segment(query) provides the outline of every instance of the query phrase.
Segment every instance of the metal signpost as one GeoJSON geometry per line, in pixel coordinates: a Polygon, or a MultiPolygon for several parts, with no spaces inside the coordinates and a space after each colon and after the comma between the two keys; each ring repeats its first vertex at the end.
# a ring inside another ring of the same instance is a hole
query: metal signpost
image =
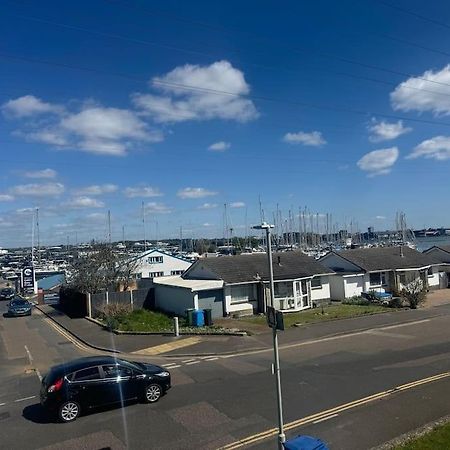
{"type": "Polygon", "coordinates": [[[284,329],[282,314],[274,309],[274,284],[272,258],[271,237],[271,230],[274,226],[264,222],[260,225],[252,228],[266,231],[266,240],[268,260],[270,284],[270,306],[266,306],[266,312],[268,324],[272,329],[273,333],[274,366],[274,370],[276,379],[277,406],[278,408],[278,426],[279,430],[278,437],[278,448],[282,450],[285,439],[283,420],[282,395],[281,390],[281,381],[280,374],[279,353],[278,344],[277,329],[284,329]]]}

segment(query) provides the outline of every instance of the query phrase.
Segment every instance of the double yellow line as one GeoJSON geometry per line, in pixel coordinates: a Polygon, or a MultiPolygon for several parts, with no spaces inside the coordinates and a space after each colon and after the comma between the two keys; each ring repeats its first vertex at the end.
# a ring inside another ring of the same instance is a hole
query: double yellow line
{"type": "MultiPolygon", "coordinates": [[[[380,392],[330,409],[305,417],[284,425],[284,430],[287,431],[311,423],[333,417],[344,411],[384,398],[395,393],[411,389],[415,387],[436,381],[445,378],[450,377],[450,372],[445,372],[440,374],[398,386],[389,390],[380,392]]],[[[258,442],[274,436],[278,433],[278,428],[272,428],[262,432],[242,439],[221,447],[219,450],[232,450],[244,447],[258,442]]]]}
{"type": "Polygon", "coordinates": [[[79,349],[83,351],[91,351],[88,347],[81,343],[72,336],[61,327],[48,318],[44,318],[44,321],[50,325],[56,331],[72,343],[79,349]]]}

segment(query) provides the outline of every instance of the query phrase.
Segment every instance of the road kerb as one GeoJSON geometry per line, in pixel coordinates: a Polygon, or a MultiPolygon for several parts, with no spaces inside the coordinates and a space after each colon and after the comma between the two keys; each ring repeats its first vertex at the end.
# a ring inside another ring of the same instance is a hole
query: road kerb
{"type": "MultiPolygon", "coordinates": [[[[399,392],[405,391],[429,383],[450,377],[450,371],[439,374],[394,387],[394,388],[384,391],[344,404],[331,408],[285,424],[284,429],[288,431],[313,422],[323,419],[330,418],[330,416],[338,414],[347,410],[355,408],[389,396],[399,392]]],[[[219,450],[232,450],[245,447],[274,436],[278,433],[278,428],[272,428],[257,434],[244,438],[221,447],[219,450]]]]}

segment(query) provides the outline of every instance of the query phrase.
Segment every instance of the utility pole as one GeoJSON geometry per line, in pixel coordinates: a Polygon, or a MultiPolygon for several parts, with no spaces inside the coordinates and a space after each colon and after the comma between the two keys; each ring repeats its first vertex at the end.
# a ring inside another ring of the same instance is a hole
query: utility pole
{"type": "Polygon", "coordinates": [[[182,226],[180,226],[180,253],[182,256],[183,246],[183,239],[182,226]]]}
{"type": "Polygon", "coordinates": [[[147,250],[146,235],[145,215],[145,210],[144,201],[142,201],[142,220],[143,228],[144,246],[144,251],[146,251],[147,250]]]}
{"type": "Polygon", "coordinates": [[[37,239],[38,257],[38,263],[39,265],[41,261],[40,242],[39,221],[39,208],[36,208],[36,227],[37,239]]]}
{"type": "Polygon", "coordinates": [[[111,214],[109,209],[108,211],[108,241],[111,246],[112,239],[111,241],[111,214]]]}
{"type": "MultiPolygon", "coordinates": [[[[278,426],[279,430],[278,437],[278,449],[282,450],[285,439],[283,419],[283,414],[280,370],[279,353],[277,331],[276,326],[272,326],[273,338],[274,362],[274,368],[276,380],[277,407],[278,417],[278,426]]],[[[267,252],[269,269],[270,289],[270,306],[274,308],[274,281],[272,257],[271,234],[271,229],[275,226],[264,222],[260,225],[256,226],[252,228],[266,231],[267,252]]]]}

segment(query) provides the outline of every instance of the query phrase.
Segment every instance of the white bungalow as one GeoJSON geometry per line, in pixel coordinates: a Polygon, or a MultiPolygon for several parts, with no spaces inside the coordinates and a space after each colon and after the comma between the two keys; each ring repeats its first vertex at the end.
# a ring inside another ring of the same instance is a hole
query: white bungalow
{"type": "MultiPolygon", "coordinates": [[[[220,317],[232,314],[246,314],[263,313],[269,303],[269,274],[266,254],[259,253],[250,255],[227,256],[201,259],[195,262],[182,277],[154,280],[156,305],[161,309],[175,310],[171,303],[176,296],[181,306],[176,308],[210,308],[214,317],[220,317]],[[171,294],[167,294],[170,286],[171,294]]],[[[330,298],[330,284],[329,279],[334,273],[313,259],[300,252],[287,252],[273,254],[273,266],[275,296],[274,303],[275,308],[285,312],[299,311],[310,308],[330,298]]]]}
{"type": "Polygon", "coordinates": [[[399,292],[410,281],[420,278],[427,289],[438,288],[439,284],[438,268],[434,264],[430,257],[408,247],[386,247],[382,248],[369,248],[345,250],[338,252],[330,252],[319,260],[321,264],[336,272],[336,276],[330,279],[331,300],[341,300],[372,291],[383,292],[399,292]]]}

